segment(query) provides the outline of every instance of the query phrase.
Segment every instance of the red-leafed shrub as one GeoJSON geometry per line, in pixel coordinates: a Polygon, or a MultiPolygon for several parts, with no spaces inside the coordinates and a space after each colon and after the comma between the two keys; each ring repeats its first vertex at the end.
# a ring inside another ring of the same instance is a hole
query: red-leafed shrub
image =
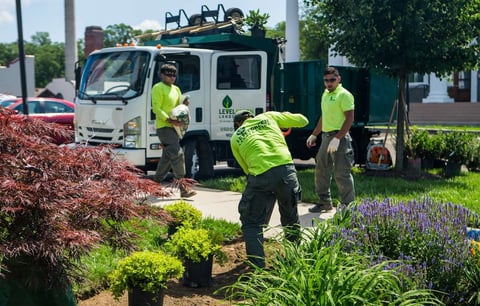
{"type": "Polygon", "coordinates": [[[145,204],[148,195],[166,196],[167,192],[158,184],[150,180],[142,178],[142,174],[128,163],[112,159],[109,148],[92,148],[83,146],[71,147],[57,145],[59,139],[69,139],[71,132],[56,125],[14,116],[7,110],[0,108],[0,259],[2,263],[2,276],[7,279],[17,276],[30,278],[29,269],[36,268],[35,274],[42,277],[27,280],[34,286],[36,281],[43,287],[47,285],[52,288],[71,283],[79,257],[89,251],[101,242],[123,247],[132,247],[129,233],[122,226],[122,222],[134,218],[152,216],[162,224],[172,219],[164,210],[145,204]]]}

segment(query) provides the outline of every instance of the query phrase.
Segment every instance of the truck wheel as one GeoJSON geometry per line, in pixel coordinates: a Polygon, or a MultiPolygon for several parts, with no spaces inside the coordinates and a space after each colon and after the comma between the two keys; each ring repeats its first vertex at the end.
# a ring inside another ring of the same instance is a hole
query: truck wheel
{"type": "Polygon", "coordinates": [[[206,22],[205,18],[202,18],[201,14],[194,14],[189,17],[189,26],[193,26],[202,24],[202,23],[206,22]]]}
{"type": "Polygon", "coordinates": [[[197,144],[196,149],[197,151],[199,168],[197,177],[200,179],[208,179],[214,177],[214,163],[213,152],[210,145],[208,138],[205,136],[199,136],[197,139],[197,144]]]}
{"type": "Polygon", "coordinates": [[[241,9],[237,8],[229,8],[225,13],[224,17],[224,21],[229,21],[230,17],[233,19],[236,18],[243,18],[244,16],[244,15],[241,9]]]}
{"type": "Polygon", "coordinates": [[[192,138],[188,138],[184,143],[184,151],[185,163],[186,177],[190,178],[194,178],[195,176],[198,171],[198,157],[196,149],[196,139],[192,138]]]}

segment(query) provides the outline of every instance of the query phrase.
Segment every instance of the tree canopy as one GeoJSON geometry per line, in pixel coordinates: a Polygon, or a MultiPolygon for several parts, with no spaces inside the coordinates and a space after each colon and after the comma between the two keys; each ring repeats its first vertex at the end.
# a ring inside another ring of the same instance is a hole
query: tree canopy
{"type": "Polygon", "coordinates": [[[444,74],[452,71],[471,68],[476,65],[479,48],[476,39],[478,33],[480,1],[474,0],[438,0],[426,1],[406,0],[402,1],[394,0],[377,1],[373,0],[358,1],[354,0],[304,0],[307,4],[318,8],[317,17],[329,30],[328,37],[334,51],[347,57],[349,61],[358,66],[372,68],[377,68],[395,77],[411,72],[444,74]]]}
{"type": "Polygon", "coordinates": [[[477,64],[479,48],[477,40],[480,16],[479,12],[480,4],[479,0],[434,0],[428,1],[406,0],[401,1],[395,0],[305,0],[306,6],[316,8],[316,17],[320,24],[328,29],[328,41],[336,54],[346,56],[350,62],[357,66],[377,69],[399,80],[399,88],[397,118],[397,132],[396,163],[397,171],[403,168],[405,105],[404,91],[409,73],[435,73],[441,76],[453,71],[473,69],[477,64]]]}

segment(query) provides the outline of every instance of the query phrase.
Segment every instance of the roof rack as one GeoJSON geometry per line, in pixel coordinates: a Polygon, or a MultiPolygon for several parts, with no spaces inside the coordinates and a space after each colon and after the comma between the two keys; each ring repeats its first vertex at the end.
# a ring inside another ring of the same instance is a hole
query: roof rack
{"type": "Polygon", "coordinates": [[[178,10],[178,15],[174,15],[170,12],[165,12],[165,29],[161,31],[134,36],[136,39],[152,37],[159,39],[163,36],[173,37],[181,35],[186,36],[184,35],[190,36],[200,34],[234,33],[239,34],[243,33],[243,12],[237,8],[229,8],[227,11],[222,4],[219,4],[216,10],[209,9],[207,5],[201,5],[201,14],[194,14],[190,16],[182,9],[178,10]],[[168,29],[168,25],[175,22],[177,28],[168,29]],[[222,11],[224,15],[223,21],[219,17],[219,12],[222,11]],[[182,19],[187,20],[187,25],[183,25],[182,19]]]}

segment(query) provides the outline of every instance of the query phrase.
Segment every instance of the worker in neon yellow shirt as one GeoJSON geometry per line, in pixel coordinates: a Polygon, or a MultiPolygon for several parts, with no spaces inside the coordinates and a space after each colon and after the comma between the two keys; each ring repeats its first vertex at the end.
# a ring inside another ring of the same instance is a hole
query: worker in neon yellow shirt
{"type": "Polygon", "coordinates": [[[354,164],[354,154],[351,142],[352,140],[349,131],[354,120],[354,98],[352,94],[341,85],[341,77],[337,69],[333,67],[328,67],[324,72],[325,91],[322,96],[321,105],[321,109],[322,113],[313,132],[307,139],[306,144],[309,147],[315,146],[318,135],[321,133],[321,142],[319,150],[316,156],[315,179],[315,184],[316,192],[319,197],[319,203],[308,210],[311,212],[320,212],[327,211],[332,209],[332,201],[330,188],[332,176],[335,178],[341,205],[347,205],[354,201],[355,196],[354,183],[353,177],[351,171],[354,164]]]}
{"type": "MultiPolygon", "coordinates": [[[[174,84],[177,74],[177,70],[175,66],[171,64],[164,64],[160,69],[161,77],[162,81],[154,85],[152,89],[152,110],[156,116],[156,132],[163,147],[162,155],[157,165],[154,181],[161,183],[171,168],[176,181],[184,178],[186,173],[185,168],[185,163],[184,154],[180,144],[180,138],[173,126],[180,126],[184,123],[180,121],[171,119],[169,115],[174,108],[182,103],[181,98],[181,90],[174,84]]],[[[197,193],[193,190],[188,188],[181,183],[179,184],[181,197],[191,197],[197,193]]],[[[190,103],[186,100],[182,102],[187,105],[190,103]]]]}
{"type": "Polygon", "coordinates": [[[265,257],[263,245],[263,227],[268,224],[276,200],[278,201],[281,223],[285,230],[285,237],[292,242],[300,238],[300,229],[297,204],[301,197],[301,189],[298,181],[295,167],[281,129],[295,127],[305,127],[308,123],[308,119],[301,114],[294,114],[287,112],[267,112],[254,116],[250,111],[244,110],[236,113],[234,117],[234,125],[235,131],[230,141],[232,151],[235,158],[247,176],[247,185],[238,206],[243,234],[245,240],[247,257],[254,266],[261,268],[265,268],[265,257]]]}

